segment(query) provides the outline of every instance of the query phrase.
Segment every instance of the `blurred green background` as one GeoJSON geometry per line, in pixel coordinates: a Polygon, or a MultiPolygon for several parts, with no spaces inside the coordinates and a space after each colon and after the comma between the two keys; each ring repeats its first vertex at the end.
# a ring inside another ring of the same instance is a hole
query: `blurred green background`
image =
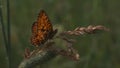
{"type": "MultiPolygon", "coordinates": [[[[52,60],[46,63],[41,66],[43,68],[120,68],[120,20],[120,0],[10,0],[10,12],[11,32],[11,40],[12,60],[11,65],[12,63],[12,68],[17,68],[20,63],[23,59],[24,50],[26,47],[30,47],[32,46],[30,42],[31,32],[31,27],[33,23],[37,18],[38,14],[41,9],[44,9],[48,15],[52,23],[55,28],[58,28],[59,31],[70,30],[71,30],[79,26],[98,25],[102,25],[108,27],[112,31],[108,32],[103,32],[99,34],[89,35],[80,36],[74,38],[78,41],[74,44],[74,46],[78,51],[80,55],[80,61],[75,61],[59,56],[52,60]]],[[[5,46],[3,38],[2,30],[1,29],[1,23],[0,25],[0,68],[6,68],[7,66],[6,53],[5,46]]],[[[7,24],[6,17],[6,0],[0,0],[2,5],[3,17],[4,19],[5,29],[7,24]]],[[[59,43],[64,43],[59,41],[59,43]]],[[[36,67],[39,68],[39,67],[40,66],[36,67]]]]}

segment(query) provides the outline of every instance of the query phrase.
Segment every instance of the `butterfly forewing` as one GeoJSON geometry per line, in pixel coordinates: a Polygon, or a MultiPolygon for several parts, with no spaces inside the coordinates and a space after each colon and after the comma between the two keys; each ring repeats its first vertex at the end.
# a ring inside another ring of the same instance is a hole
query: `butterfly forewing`
{"type": "Polygon", "coordinates": [[[45,12],[45,11],[42,10],[39,14],[36,22],[33,23],[32,28],[32,32],[31,43],[36,46],[38,46],[45,43],[49,38],[49,37],[53,30],[52,24],[51,24],[47,15],[45,12]]]}

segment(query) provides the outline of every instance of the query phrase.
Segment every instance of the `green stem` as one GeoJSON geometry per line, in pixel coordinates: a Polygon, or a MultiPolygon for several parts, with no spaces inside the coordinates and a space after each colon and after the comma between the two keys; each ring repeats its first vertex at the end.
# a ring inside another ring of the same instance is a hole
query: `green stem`
{"type": "Polygon", "coordinates": [[[6,51],[8,64],[8,67],[10,67],[10,48],[8,44],[7,38],[4,25],[3,17],[2,13],[3,15],[2,10],[2,6],[0,2],[0,20],[2,27],[3,38],[4,40],[6,51]]]}
{"type": "Polygon", "coordinates": [[[4,24],[2,12],[2,6],[0,2],[0,20],[2,29],[3,37],[5,45],[6,47],[7,45],[7,37],[6,36],[4,24]]]}
{"type": "Polygon", "coordinates": [[[10,30],[11,32],[10,25],[10,9],[9,0],[7,0],[7,30],[8,34],[7,32],[8,42],[7,49],[9,60],[8,58],[9,62],[9,68],[13,68],[11,66],[11,34],[10,30]]]}

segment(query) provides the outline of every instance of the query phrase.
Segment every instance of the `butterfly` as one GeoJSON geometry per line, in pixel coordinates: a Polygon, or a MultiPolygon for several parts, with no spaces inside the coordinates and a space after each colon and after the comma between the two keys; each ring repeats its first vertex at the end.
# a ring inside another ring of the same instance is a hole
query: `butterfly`
{"type": "Polygon", "coordinates": [[[52,39],[53,36],[57,33],[57,29],[53,30],[53,27],[45,11],[43,10],[41,10],[38,16],[37,21],[34,22],[32,26],[32,34],[31,41],[32,45],[36,46],[36,47],[40,46],[40,45],[45,43],[48,39],[52,39]]]}

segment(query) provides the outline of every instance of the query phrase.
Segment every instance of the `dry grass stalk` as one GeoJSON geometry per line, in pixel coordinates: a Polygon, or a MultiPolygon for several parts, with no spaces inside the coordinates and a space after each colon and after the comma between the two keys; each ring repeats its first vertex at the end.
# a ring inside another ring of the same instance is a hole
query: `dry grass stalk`
{"type": "Polygon", "coordinates": [[[101,25],[95,26],[90,25],[87,27],[78,27],[71,31],[66,31],[60,34],[63,35],[65,34],[70,35],[78,35],[89,34],[96,33],[96,31],[102,31],[100,30],[105,31],[109,31],[109,29],[101,25]]]}
{"type": "MultiPolygon", "coordinates": [[[[75,36],[86,34],[90,34],[98,32],[96,31],[101,31],[101,30],[105,31],[109,31],[110,30],[105,27],[101,25],[95,26],[90,25],[87,27],[78,27],[75,29],[71,31],[66,31],[59,34],[60,35],[56,37],[58,38],[62,38],[65,42],[66,40],[66,49],[58,48],[60,47],[55,46],[55,41],[49,41],[53,39],[51,38],[50,40],[46,41],[46,43],[40,47],[37,48],[30,52],[30,51],[27,47],[25,50],[25,55],[24,53],[25,60],[20,64],[19,68],[27,68],[32,67],[38,64],[39,63],[41,63],[53,58],[58,55],[61,55],[71,59],[75,60],[75,61],[80,59],[80,57],[76,49],[72,48],[74,47],[72,46],[75,41],[74,39],[70,39],[65,35],[77,35],[75,36]]],[[[55,30],[55,32],[52,37],[57,33],[57,30],[55,30]]]]}

